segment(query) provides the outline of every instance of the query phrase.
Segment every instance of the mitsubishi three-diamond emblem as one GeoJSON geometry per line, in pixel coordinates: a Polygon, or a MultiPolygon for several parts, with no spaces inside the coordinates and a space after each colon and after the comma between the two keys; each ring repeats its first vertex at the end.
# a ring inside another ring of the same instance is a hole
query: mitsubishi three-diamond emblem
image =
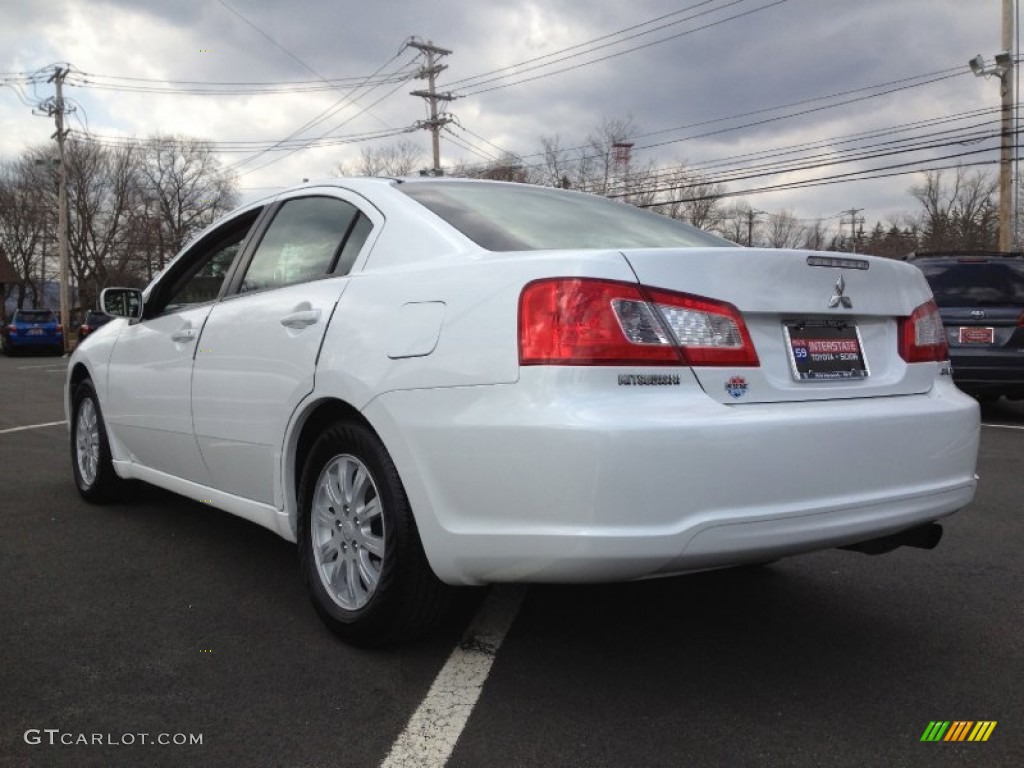
{"type": "Polygon", "coordinates": [[[841,306],[845,308],[853,308],[852,300],[844,294],[845,288],[845,280],[841,273],[835,284],[835,293],[831,298],[829,304],[829,308],[835,308],[841,306]]]}

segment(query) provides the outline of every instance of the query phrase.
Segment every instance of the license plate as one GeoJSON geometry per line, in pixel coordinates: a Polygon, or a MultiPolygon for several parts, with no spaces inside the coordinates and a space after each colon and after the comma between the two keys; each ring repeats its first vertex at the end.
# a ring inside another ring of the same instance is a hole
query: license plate
{"type": "Polygon", "coordinates": [[[785,322],[784,328],[788,346],[792,371],[795,379],[801,381],[865,379],[869,373],[864,357],[861,339],[855,323],[847,321],[809,320],[785,322]]]}
{"type": "Polygon", "coordinates": [[[27,331],[27,335],[43,335],[44,332],[43,329],[36,328],[32,328],[27,331]]]}
{"type": "Polygon", "coordinates": [[[973,327],[959,327],[959,344],[992,344],[994,341],[994,328],[990,327],[973,327]]]}

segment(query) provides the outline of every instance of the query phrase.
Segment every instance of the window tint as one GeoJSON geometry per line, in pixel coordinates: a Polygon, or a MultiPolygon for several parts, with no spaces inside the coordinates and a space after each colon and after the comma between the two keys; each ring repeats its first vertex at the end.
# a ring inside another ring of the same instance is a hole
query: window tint
{"type": "Polygon", "coordinates": [[[216,300],[233,263],[249,232],[259,216],[261,209],[256,209],[241,215],[208,235],[190,248],[188,252],[172,265],[171,269],[161,281],[145,306],[145,317],[179,311],[188,307],[216,300]]]}
{"type": "Polygon", "coordinates": [[[729,242],[679,221],[626,204],[594,196],[535,186],[491,183],[439,182],[408,182],[397,187],[484,248],[494,251],[589,248],[607,249],[657,247],[729,246],[729,242]]]}
{"type": "Polygon", "coordinates": [[[310,280],[328,273],[335,262],[340,246],[359,212],[354,206],[334,198],[314,197],[290,200],[280,208],[258,246],[241,284],[240,293],[268,289],[310,280]]]}
{"type": "Polygon", "coordinates": [[[372,222],[365,216],[360,213],[344,244],[336,269],[334,270],[335,274],[344,275],[349,273],[358,255],[366,241],[373,227],[372,222]]]}
{"type": "Polygon", "coordinates": [[[943,307],[1024,306],[1024,264],[991,262],[977,263],[963,262],[936,264],[922,263],[918,265],[924,273],[932,289],[938,305],[943,307]]]}

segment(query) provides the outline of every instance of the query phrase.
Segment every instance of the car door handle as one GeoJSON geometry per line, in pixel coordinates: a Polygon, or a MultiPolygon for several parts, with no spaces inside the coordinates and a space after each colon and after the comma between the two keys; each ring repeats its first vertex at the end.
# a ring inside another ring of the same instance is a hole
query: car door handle
{"type": "Polygon", "coordinates": [[[285,327],[296,330],[300,330],[306,327],[316,324],[320,320],[321,312],[319,309],[312,309],[295,312],[282,318],[279,322],[285,327]]]}
{"type": "Polygon", "coordinates": [[[196,333],[194,329],[190,328],[185,328],[171,334],[172,341],[179,343],[189,342],[195,339],[196,333]]]}

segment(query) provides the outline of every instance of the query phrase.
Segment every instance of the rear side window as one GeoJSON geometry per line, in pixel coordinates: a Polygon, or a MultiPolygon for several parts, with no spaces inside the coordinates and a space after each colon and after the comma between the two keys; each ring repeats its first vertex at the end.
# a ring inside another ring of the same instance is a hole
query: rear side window
{"type": "Polygon", "coordinates": [[[359,216],[358,210],[349,203],[335,198],[313,197],[290,200],[279,209],[256,250],[239,289],[240,293],[269,289],[302,282],[323,276],[332,271],[346,237],[359,216]]]}
{"type": "Polygon", "coordinates": [[[958,262],[933,264],[923,263],[918,265],[925,275],[940,307],[1024,306],[1024,264],[1018,263],[983,262],[958,262]]]}

